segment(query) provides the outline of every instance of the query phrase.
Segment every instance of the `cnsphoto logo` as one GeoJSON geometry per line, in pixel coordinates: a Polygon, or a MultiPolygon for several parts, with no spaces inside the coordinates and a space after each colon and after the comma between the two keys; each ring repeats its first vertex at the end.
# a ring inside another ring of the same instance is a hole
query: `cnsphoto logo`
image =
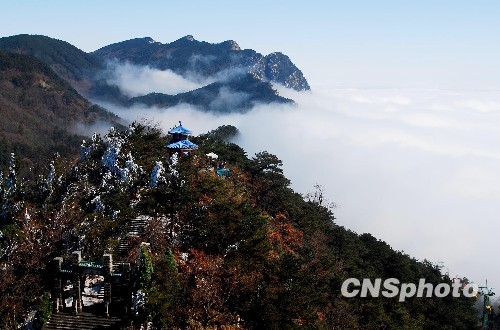
{"type": "Polygon", "coordinates": [[[477,296],[479,287],[474,283],[469,283],[465,284],[455,281],[451,284],[445,283],[440,283],[435,286],[431,283],[426,283],[426,279],[420,278],[418,285],[414,283],[401,283],[397,278],[388,278],[383,281],[379,278],[374,280],[365,278],[361,280],[356,278],[349,278],[344,281],[341,288],[341,293],[344,297],[351,298],[358,296],[367,298],[369,293],[371,297],[378,297],[381,295],[386,298],[393,298],[398,296],[399,302],[404,302],[407,298],[416,297],[434,297],[442,298],[447,296],[451,293],[453,297],[458,297],[463,296],[471,298],[477,296]]]}

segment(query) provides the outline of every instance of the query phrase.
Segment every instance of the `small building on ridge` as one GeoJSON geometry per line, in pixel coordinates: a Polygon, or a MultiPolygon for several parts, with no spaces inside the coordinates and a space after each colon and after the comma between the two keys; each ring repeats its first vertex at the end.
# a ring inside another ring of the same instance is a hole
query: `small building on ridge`
{"type": "Polygon", "coordinates": [[[182,153],[186,153],[193,149],[197,149],[198,145],[194,144],[193,142],[189,141],[189,136],[193,132],[182,126],[182,121],[179,121],[179,124],[167,132],[172,135],[172,139],[170,144],[165,147],[172,153],[178,152],[182,153]]]}

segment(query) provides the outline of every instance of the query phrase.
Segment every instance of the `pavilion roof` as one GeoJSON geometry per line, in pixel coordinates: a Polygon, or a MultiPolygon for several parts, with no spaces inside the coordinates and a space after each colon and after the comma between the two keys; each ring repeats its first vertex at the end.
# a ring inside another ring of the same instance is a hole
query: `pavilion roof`
{"type": "Polygon", "coordinates": [[[182,124],[180,120],[179,122],[179,126],[176,126],[167,132],[170,134],[181,134],[188,135],[192,134],[192,131],[189,130],[182,126],[182,124]]]}
{"type": "Polygon", "coordinates": [[[198,145],[195,144],[188,140],[182,140],[170,144],[166,146],[167,148],[172,149],[194,149],[198,148],[198,145]]]}

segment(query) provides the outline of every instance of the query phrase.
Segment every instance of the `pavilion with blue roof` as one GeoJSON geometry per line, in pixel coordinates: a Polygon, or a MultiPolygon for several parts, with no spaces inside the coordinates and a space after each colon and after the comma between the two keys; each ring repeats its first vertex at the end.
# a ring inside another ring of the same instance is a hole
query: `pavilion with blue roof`
{"type": "Polygon", "coordinates": [[[176,126],[167,132],[172,135],[172,139],[170,144],[165,147],[173,152],[186,152],[193,149],[197,149],[198,145],[194,144],[193,142],[189,141],[189,136],[193,132],[182,126],[182,122],[179,120],[179,126],[176,126]]]}

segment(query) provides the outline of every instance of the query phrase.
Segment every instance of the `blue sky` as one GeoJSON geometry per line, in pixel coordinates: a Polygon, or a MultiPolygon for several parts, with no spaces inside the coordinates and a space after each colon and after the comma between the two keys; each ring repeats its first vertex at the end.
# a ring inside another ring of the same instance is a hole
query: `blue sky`
{"type": "MultiPolygon", "coordinates": [[[[491,264],[488,255],[497,251],[496,235],[500,230],[500,128],[500,1],[423,0],[405,1],[253,1],[249,2],[221,1],[85,1],[4,1],[0,13],[0,36],[7,36],[24,33],[45,35],[64,40],[86,51],[92,51],[109,44],[132,38],[149,36],[160,42],[170,42],[188,34],[207,42],[237,41],[242,48],[251,48],[265,54],[278,50],[288,55],[303,72],[313,89],[312,93],[289,96],[300,102],[296,110],[267,108],[257,109],[248,115],[212,116],[181,107],[160,112],[155,109],[138,109],[134,112],[110,108],[131,120],[145,113],[169,128],[181,117],[196,132],[203,132],[224,124],[235,124],[242,132],[241,145],[250,153],[265,150],[275,153],[284,161],[286,174],[299,192],[307,192],[316,183],[324,185],[329,199],[337,203],[337,222],[358,232],[369,232],[417,258],[444,262],[454,275],[460,274],[479,281],[487,277],[493,285],[500,287],[500,265],[491,264]],[[273,129],[261,129],[277,122],[281,123],[281,132],[277,137],[273,129]],[[485,239],[480,235],[487,233],[493,238],[485,239]]],[[[143,86],[128,84],[128,88],[150,88],[157,92],[173,81],[165,81],[161,84],[125,77],[143,86]]],[[[133,70],[147,74],[137,77],[166,76],[162,72],[133,70]]]]}
{"type": "Polygon", "coordinates": [[[252,48],[263,53],[283,51],[303,70],[313,86],[335,83],[342,85],[380,87],[450,87],[483,88],[500,87],[499,43],[500,37],[500,3],[496,1],[320,1],[253,1],[249,2],[221,1],[74,1],[49,0],[41,1],[4,1],[0,15],[0,35],[5,36],[23,33],[42,34],[67,41],[86,51],[91,51],[111,43],[136,37],[150,36],[161,42],[169,42],[188,34],[194,35],[196,39],[211,42],[218,42],[230,39],[237,41],[242,48],[252,48]]]}

